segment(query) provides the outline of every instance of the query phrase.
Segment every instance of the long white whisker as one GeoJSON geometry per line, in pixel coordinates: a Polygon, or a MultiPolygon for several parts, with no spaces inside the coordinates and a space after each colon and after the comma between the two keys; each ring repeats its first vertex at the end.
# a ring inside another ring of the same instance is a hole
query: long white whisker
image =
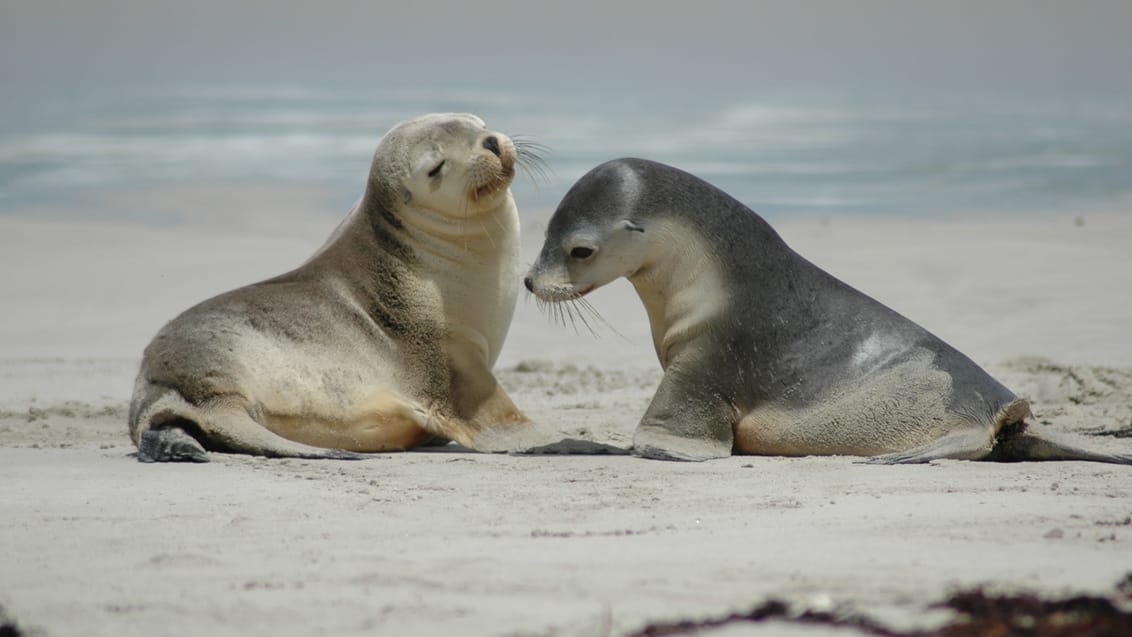
{"type": "Polygon", "coordinates": [[[549,153],[550,149],[546,146],[533,141],[520,134],[510,136],[515,147],[517,162],[537,188],[541,183],[549,183],[553,171],[543,158],[542,154],[549,153]]]}
{"type": "Polygon", "coordinates": [[[564,308],[569,318],[571,327],[576,334],[579,333],[576,318],[576,310],[572,303],[567,302],[561,304],[564,308]]]}
{"type": "Polygon", "coordinates": [[[549,315],[548,317],[553,325],[558,326],[557,313],[558,309],[556,305],[552,303],[546,303],[544,306],[549,315]]]}
{"type": "Polygon", "coordinates": [[[601,325],[626,342],[631,341],[608,321],[601,314],[585,297],[579,295],[575,292],[567,292],[559,295],[553,300],[546,300],[536,295],[528,295],[535,297],[538,310],[555,324],[565,327],[568,321],[577,334],[579,320],[593,336],[599,338],[603,335],[596,325],[601,325]]]}
{"type": "Polygon", "coordinates": [[[597,334],[593,327],[586,318],[581,305],[578,301],[582,301],[581,296],[570,301],[576,312],[579,319],[591,334],[596,337],[597,334]]]}
{"type": "MultiPolygon", "coordinates": [[[[616,329],[613,325],[606,320],[588,300],[580,296],[577,300],[578,303],[606,328],[625,341],[629,342],[630,340],[616,329]]],[[[595,331],[595,335],[600,338],[600,334],[595,331]]]]}

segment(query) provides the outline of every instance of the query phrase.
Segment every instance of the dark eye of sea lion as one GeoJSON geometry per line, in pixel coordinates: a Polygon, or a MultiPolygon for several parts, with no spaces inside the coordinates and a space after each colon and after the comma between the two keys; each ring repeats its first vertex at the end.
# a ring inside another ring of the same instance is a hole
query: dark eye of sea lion
{"type": "Polygon", "coordinates": [[[589,258],[595,251],[591,248],[582,246],[573,248],[570,252],[570,257],[581,260],[589,258]]]}
{"type": "Polygon", "coordinates": [[[438,164],[431,170],[427,174],[430,178],[438,176],[441,170],[445,164],[447,160],[443,160],[438,164]]]}

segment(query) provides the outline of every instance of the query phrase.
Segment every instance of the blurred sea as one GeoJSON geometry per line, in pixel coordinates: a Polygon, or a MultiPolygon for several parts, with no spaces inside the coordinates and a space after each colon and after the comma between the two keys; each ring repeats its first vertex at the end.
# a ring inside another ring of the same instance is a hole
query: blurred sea
{"type": "Polygon", "coordinates": [[[30,108],[0,109],[0,214],[31,214],[100,219],[129,218],[159,225],[192,221],[97,205],[97,194],[131,189],[219,182],[284,183],[329,191],[335,211],[344,212],[358,198],[379,135],[399,120],[428,111],[472,111],[482,116],[492,128],[525,136],[549,148],[545,158],[552,172],[547,180],[518,179],[514,189],[521,210],[551,210],[575,178],[602,161],[620,156],[640,156],[670,163],[701,176],[770,218],[856,214],[931,216],[953,213],[1079,212],[1132,209],[1132,104],[1074,97],[1043,101],[967,95],[917,99],[809,93],[762,95],[716,101],[702,94],[663,97],[410,90],[331,90],[312,86],[147,86],[58,97],[30,108]]]}

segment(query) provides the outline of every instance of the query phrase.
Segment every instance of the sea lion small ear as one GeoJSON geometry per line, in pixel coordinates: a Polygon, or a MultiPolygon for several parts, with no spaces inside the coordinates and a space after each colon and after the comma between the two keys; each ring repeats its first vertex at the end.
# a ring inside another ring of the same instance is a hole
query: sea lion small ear
{"type": "Polygon", "coordinates": [[[644,233],[645,232],[644,228],[632,221],[633,220],[625,219],[622,222],[623,227],[628,230],[636,232],[644,233]]]}
{"type": "Polygon", "coordinates": [[[401,188],[400,193],[401,198],[403,203],[408,204],[412,199],[412,195],[411,191],[407,188],[401,188]]]}

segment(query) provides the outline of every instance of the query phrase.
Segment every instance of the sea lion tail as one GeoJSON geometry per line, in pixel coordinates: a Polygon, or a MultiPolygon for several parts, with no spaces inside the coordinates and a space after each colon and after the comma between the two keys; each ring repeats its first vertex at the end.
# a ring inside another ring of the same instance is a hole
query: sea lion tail
{"type": "Polygon", "coordinates": [[[131,421],[131,432],[138,448],[137,459],[142,462],[209,462],[207,451],[229,452],[270,457],[286,457],[320,459],[364,459],[372,456],[343,450],[321,448],[292,441],[277,435],[256,422],[246,410],[237,405],[225,404],[198,406],[188,402],[175,389],[150,387],[160,392],[159,396],[136,414],[131,421]]]}
{"type": "Polygon", "coordinates": [[[1002,424],[997,434],[994,447],[986,459],[1003,462],[1030,461],[1088,461],[1132,465],[1132,454],[1112,453],[1090,449],[1080,446],[1069,438],[1047,432],[1037,433],[1025,419],[1031,416],[1028,403],[1021,399],[1017,399],[999,411],[997,418],[1002,424]]]}

